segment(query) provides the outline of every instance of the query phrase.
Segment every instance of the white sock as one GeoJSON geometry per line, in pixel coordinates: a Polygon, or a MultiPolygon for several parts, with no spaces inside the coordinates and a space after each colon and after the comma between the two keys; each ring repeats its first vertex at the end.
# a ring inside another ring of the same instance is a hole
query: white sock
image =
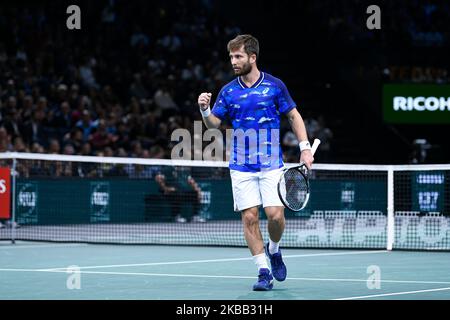
{"type": "Polygon", "coordinates": [[[272,254],[277,253],[279,250],[279,243],[281,242],[273,242],[270,238],[269,241],[269,253],[272,254]]]}
{"type": "Polygon", "coordinates": [[[262,254],[254,255],[253,258],[254,262],[256,265],[259,272],[259,269],[264,268],[269,269],[267,261],[266,256],[263,252],[262,254]]]}

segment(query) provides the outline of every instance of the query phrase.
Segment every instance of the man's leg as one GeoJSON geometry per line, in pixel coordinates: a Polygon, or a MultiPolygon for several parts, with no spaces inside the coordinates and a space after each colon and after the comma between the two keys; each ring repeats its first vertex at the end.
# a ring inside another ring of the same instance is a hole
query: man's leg
{"type": "Polygon", "coordinates": [[[286,277],[287,273],[286,267],[282,259],[281,252],[279,246],[285,227],[284,207],[278,195],[277,184],[282,173],[282,168],[263,172],[262,171],[259,183],[263,201],[263,205],[268,221],[269,242],[265,245],[266,253],[269,258],[273,275],[277,281],[284,281],[286,277]]]}
{"type": "Polygon", "coordinates": [[[266,215],[268,219],[268,230],[270,239],[269,248],[271,254],[278,252],[278,245],[280,241],[285,228],[284,207],[275,206],[272,206],[264,208],[266,215]]]}
{"type": "Polygon", "coordinates": [[[244,235],[248,246],[253,256],[265,253],[264,252],[264,245],[259,225],[259,218],[258,207],[252,207],[242,211],[242,219],[244,231],[244,235]]]}
{"type": "Polygon", "coordinates": [[[242,172],[234,170],[230,170],[230,174],[232,182],[233,197],[234,203],[234,208],[236,212],[241,212],[241,219],[242,219],[244,235],[254,261],[258,269],[258,282],[253,286],[253,290],[264,291],[273,289],[273,279],[268,266],[267,259],[264,253],[264,245],[259,225],[259,213],[258,209],[262,202],[258,180],[258,173],[248,172],[242,172]]]}
{"type": "Polygon", "coordinates": [[[205,222],[205,219],[201,218],[200,215],[200,199],[201,199],[198,193],[197,192],[192,190],[193,191],[189,191],[185,192],[186,201],[192,204],[192,212],[191,221],[194,222],[205,222]]]}
{"type": "Polygon", "coordinates": [[[287,274],[287,270],[285,265],[282,259],[281,251],[279,248],[279,243],[280,243],[285,226],[284,207],[276,206],[269,206],[264,209],[268,219],[269,243],[266,244],[266,253],[269,258],[271,265],[273,275],[277,281],[285,281],[287,274]]]}
{"type": "Polygon", "coordinates": [[[187,222],[185,218],[181,216],[181,208],[184,194],[178,191],[174,191],[176,192],[168,193],[167,197],[171,204],[172,215],[172,219],[176,222],[182,223],[187,222]]]}
{"type": "Polygon", "coordinates": [[[242,211],[242,219],[245,239],[252,255],[254,262],[257,266],[259,275],[258,278],[258,282],[253,286],[253,290],[260,291],[264,291],[272,289],[273,285],[273,279],[269,269],[264,250],[264,244],[259,225],[259,216],[258,207],[252,207],[242,211]]]}

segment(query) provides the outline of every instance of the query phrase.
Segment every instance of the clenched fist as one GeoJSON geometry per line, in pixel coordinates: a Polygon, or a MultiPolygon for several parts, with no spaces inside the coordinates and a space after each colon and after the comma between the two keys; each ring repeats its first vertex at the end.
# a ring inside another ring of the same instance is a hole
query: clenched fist
{"type": "Polygon", "coordinates": [[[208,109],[210,105],[211,99],[212,94],[210,93],[202,93],[199,95],[198,102],[198,103],[201,109],[204,110],[208,109]]]}

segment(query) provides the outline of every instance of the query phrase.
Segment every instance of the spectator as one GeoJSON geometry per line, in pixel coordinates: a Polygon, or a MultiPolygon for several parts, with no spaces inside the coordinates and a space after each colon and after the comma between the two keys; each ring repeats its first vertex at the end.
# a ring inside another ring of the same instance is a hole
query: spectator
{"type": "Polygon", "coordinates": [[[68,143],[64,146],[63,150],[63,154],[66,155],[74,155],[75,153],[75,149],[73,145],[69,143],[68,143]]]}
{"type": "Polygon", "coordinates": [[[83,84],[89,88],[99,89],[99,86],[95,78],[93,69],[91,69],[95,66],[96,62],[95,59],[91,58],[85,58],[84,62],[83,63],[79,68],[79,73],[83,84]]]}
{"type": "Polygon", "coordinates": [[[158,109],[162,111],[162,119],[166,119],[172,115],[173,115],[179,110],[167,86],[168,85],[163,85],[156,91],[153,98],[158,109]]]}
{"type": "Polygon", "coordinates": [[[134,76],[134,80],[130,86],[130,95],[139,99],[146,99],[151,96],[150,95],[150,94],[146,88],[143,84],[141,78],[141,74],[137,72],[134,76]]]}
{"type": "Polygon", "coordinates": [[[87,141],[90,139],[90,135],[92,134],[94,130],[97,126],[97,121],[95,121],[91,120],[91,115],[89,111],[90,110],[85,109],[82,114],[82,119],[80,120],[76,123],[76,127],[82,129],[83,135],[83,141],[87,141]]]}
{"type": "Polygon", "coordinates": [[[57,139],[51,139],[49,143],[49,153],[54,154],[60,154],[60,145],[57,139]]]}
{"type": "Polygon", "coordinates": [[[322,115],[318,117],[319,130],[316,133],[316,138],[320,139],[321,142],[320,147],[320,153],[318,157],[321,161],[322,162],[327,162],[331,160],[332,159],[331,152],[332,152],[331,148],[333,136],[333,133],[330,128],[327,127],[326,124],[324,117],[322,115]]]}
{"type": "Polygon", "coordinates": [[[163,38],[158,41],[158,44],[169,51],[169,52],[173,53],[179,50],[182,44],[181,41],[180,37],[176,34],[174,30],[172,29],[169,34],[165,35],[163,38]]]}
{"type": "Polygon", "coordinates": [[[40,144],[40,145],[44,145],[46,141],[47,137],[44,126],[43,121],[45,117],[45,111],[41,109],[37,108],[33,111],[31,120],[27,121],[24,125],[23,130],[23,136],[26,143],[30,144],[36,142],[40,144]]]}
{"type": "Polygon", "coordinates": [[[202,192],[199,186],[190,174],[188,167],[168,167],[163,169],[162,169],[160,173],[156,175],[155,180],[158,183],[160,192],[169,202],[171,206],[172,217],[175,222],[182,223],[188,222],[186,218],[181,216],[181,210],[184,203],[190,203],[192,206],[192,211],[191,222],[205,222],[204,218],[200,217],[199,212],[202,192]]]}
{"type": "Polygon", "coordinates": [[[131,47],[134,47],[140,45],[147,47],[149,44],[149,38],[146,34],[142,32],[141,28],[137,25],[135,25],[134,28],[134,32],[132,35],[130,39],[130,43],[131,47]]]}
{"type": "Polygon", "coordinates": [[[7,114],[4,120],[4,126],[8,133],[9,134],[11,135],[12,139],[19,137],[23,136],[22,135],[20,127],[21,127],[20,122],[21,124],[20,114],[16,108],[10,108],[7,110],[7,114]]]}
{"type": "Polygon", "coordinates": [[[20,112],[21,116],[21,120],[24,122],[30,121],[32,117],[32,113],[34,106],[34,101],[32,96],[30,95],[26,95],[28,96],[25,96],[23,101],[23,105],[20,112]]]}
{"type": "Polygon", "coordinates": [[[25,144],[20,136],[18,136],[14,138],[14,151],[17,152],[29,152],[29,151],[25,144]]]}
{"type": "Polygon", "coordinates": [[[67,101],[63,101],[60,106],[59,110],[56,113],[54,117],[52,122],[52,126],[58,129],[59,136],[60,135],[64,135],[68,133],[72,127],[72,123],[71,110],[69,103],[67,101]]]}
{"type": "Polygon", "coordinates": [[[284,155],[284,161],[287,162],[295,163],[299,161],[300,157],[299,141],[298,141],[296,136],[295,135],[292,131],[287,131],[283,137],[282,143],[283,147],[284,155]]]}
{"type": "Polygon", "coordinates": [[[92,146],[95,150],[102,150],[106,147],[110,146],[112,142],[112,135],[107,132],[106,124],[105,120],[101,119],[98,123],[98,126],[95,132],[91,135],[90,142],[92,146]]]}
{"type": "Polygon", "coordinates": [[[73,128],[72,131],[64,136],[64,143],[72,145],[77,153],[80,151],[83,143],[83,130],[80,128],[73,128]]]}

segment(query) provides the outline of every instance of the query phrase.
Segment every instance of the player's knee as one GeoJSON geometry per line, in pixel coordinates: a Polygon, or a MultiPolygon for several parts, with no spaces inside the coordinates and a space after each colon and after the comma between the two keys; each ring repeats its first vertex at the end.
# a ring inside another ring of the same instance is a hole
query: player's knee
{"type": "Polygon", "coordinates": [[[267,212],[267,217],[269,221],[278,222],[276,223],[281,223],[284,219],[284,214],[283,210],[275,209],[267,212]]]}
{"type": "Polygon", "coordinates": [[[249,227],[251,227],[255,225],[259,222],[257,209],[253,210],[254,209],[246,209],[242,214],[242,219],[244,226],[249,227]]]}

